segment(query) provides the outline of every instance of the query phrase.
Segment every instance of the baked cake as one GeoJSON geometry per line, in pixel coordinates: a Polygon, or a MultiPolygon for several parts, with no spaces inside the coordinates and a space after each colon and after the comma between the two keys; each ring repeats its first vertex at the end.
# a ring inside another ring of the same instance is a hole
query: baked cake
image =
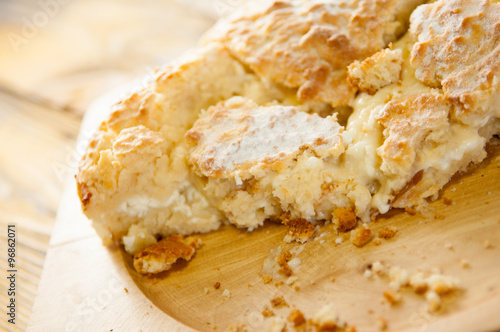
{"type": "Polygon", "coordinates": [[[205,36],[198,50],[159,70],[151,84],[119,102],[91,139],[76,176],[82,208],[105,243],[115,242],[123,244],[127,252],[134,254],[168,236],[208,232],[226,223],[251,229],[262,225],[265,220],[279,220],[289,224],[331,221],[350,229],[357,219],[367,222],[375,215],[385,213],[393,207],[425,211],[428,199],[437,199],[440,190],[455,173],[486,158],[485,144],[500,131],[500,5],[497,1],[475,0],[439,0],[428,4],[414,0],[378,0],[324,1],[286,0],[254,3],[222,20],[205,36]]]}

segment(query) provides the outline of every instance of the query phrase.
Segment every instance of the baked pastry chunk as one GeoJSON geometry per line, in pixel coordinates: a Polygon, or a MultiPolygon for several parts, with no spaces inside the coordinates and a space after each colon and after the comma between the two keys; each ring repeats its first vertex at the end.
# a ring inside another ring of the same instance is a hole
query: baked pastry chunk
{"type": "Polygon", "coordinates": [[[346,105],[351,102],[357,90],[347,80],[347,66],[356,60],[362,60],[380,50],[404,33],[406,20],[413,9],[425,1],[413,0],[351,0],[325,1],[289,0],[287,1],[263,1],[261,6],[252,5],[219,22],[205,38],[206,42],[219,41],[225,45],[231,53],[261,77],[287,87],[296,89],[296,97],[301,102],[307,101],[328,102],[332,107],[346,105]]]}
{"type": "Polygon", "coordinates": [[[235,97],[210,108],[200,116],[186,136],[192,147],[189,153],[194,172],[199,176],[205,193],[211,198],[217,209],[223,212],[230,222],[238,226],[255,227],[263,224],[266,219],[289,212],[292,218],[324,219],[329,217],[335,204],[340,204],[333,195],[326,195],[321,186],[328,184],[325,162],[330,161],[334,165],[338,163],[338,158],[344,151],[342,128],[333,117],[322,118],[315,114],[309,114],[299,111],[296,107],[275,105],[259,107],[252,101],[239,97],[235,97]]]}
{"type": "Polygon", "coordinates": [[[367,221],[375,214],[387,212],[392,206],[425,210],[428,198],[437,198],[439,191],[452,175],[486,156],[485,145],[492,136],[500,134],[499,75],[500,4],[491,1],[441,0],[414,8],[423,1],[368,0],[308,1],[291,0],[264,2],[241,11],[219,23],[205,38],[204,46],[187,58],[160,70],[150,85],[118,103],[90,141],[77,175],[78,189],[83,209],[104,241],[122,242],[129,253],[135,253],[172,234],[184,235],[213,230],[225,221],[246,228],[258,227],[267,219],[280,219],[291,225],[297,220],[307,227],[306,235],[297,237],[306,241],[316,220],[333,220],[346,231],[359,219],[367,221]],[[409,32],[398,38],[406,29],[405,21],[412,11],[409,32]]]}

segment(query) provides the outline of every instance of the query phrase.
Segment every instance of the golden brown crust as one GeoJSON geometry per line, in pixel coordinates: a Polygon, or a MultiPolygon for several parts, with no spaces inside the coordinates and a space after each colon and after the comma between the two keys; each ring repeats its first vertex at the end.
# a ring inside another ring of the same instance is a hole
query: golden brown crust
{"type": "Polygon", "coordinates": [[[358,247],[361,247],[365,245],[369,242],[370,242],[372,238],[372,234],[370,229],[361,226],[351,231],[351,242],[358,247]]]}
{"type": "Polygon", "coordinates": [[[287,235],[291,237],[294,240],[302,243],[307,241],[312,237],[315,228],[313,224],[305,219],[301,218],[294,219],[286,219],[281,222],[287,226],[288,231],[287,235]]]}
{"type": "Polygon", "coordinates": [[[393,238],[397,232],[397,229],[393,226],[388,226],[390,227],[385,227],[385,228],[379,231],[378,236],[380,238],[387,239],[385,240],[393,238]]]}
{"type": "Polygon", "coordinates": [[[497,107],[500,84],[500,3],[493,3],[489,0],[460,0],[454,1],[440,0],[428,5],[421,6],[415,10],[411,17],[411,32],[416,42],[412,51],[411,63],[416,69],[415,75],[420,80],[429,85],[436,87],[442,86],[445,95],[455,106],[454,115],[459,119],[467,123],[480,123],[485,124],[489,118],[488,113],[496,112],[498,117],[497,107]]]}
{"type": "Polygon", "coordinates": [[[352,229],[356,226],[357,222],[357,218],[355,213],[353,209],[350,207],[342,207],[334,210],[334,215],[336,223],[338,230],[342,232],[346,232],[352,229]]]}
{"type": "Polygon", "coordinates": [[[303,313],[299,310],[297,309],[293,309],[290,313],[287,319],[288,321],[292,323],[294,327],[298,327],[306,323],[306,320],[303,313]]]}
{"type": "Polygon", "coordinates": [[[441,94],[433,93],[427,93],[410,96],[402,99],[394,100],[386,104],[377,121],[384,127],[384,135],[385,139],[383,145],[378,149],[378,153],[382,159],[381,170],[389,174],[396,174],[402,177],[407,177],[411,176],[412,168],[418,153],[423,144],[432,132],[438,132],[449,126],[448,117],[450,106],[446,102],[441,94]]]}
{"type": "Polygon", "coordinates": [[[134,267],[137,272],[144,274],[155,274],[169,270],[174,263],[179,259],[183,259],[189,261],[193,256],[195,252],[201,245],[201,241],[199,237],[190,237],[184,238],[181,236],[175,235],[163,239],[156,243],[141,250],[134,255],[134,267]]]}
{"type": "Polygon", "coordinates": [[[261,6],[253,3],[227,19],[219,22],[206,38],[209,41],[217,40],[225,44],[233,54],[259,75],[286,87],[297,88],[297,97],[299,101],[325,101],[333,106],[346,105],[350,103],[356,91],[347,81],[346,67],[355,60],[361,60],[373,54],[384,47],[388,42],[395,39],[396,32],[401,26],[401,22],[396,21],[397,11],[405,7],[404,2],[396,0],[317,1],[313,2],[301,0],[262,2],[261,6]]]}
{"type": "Polygon", "coordinates": [[[401,73],[403,60],[402,56],[402,52],[400,49],[394,50],[388,49],[384,49],[367,58],[361,62],[357,60],[352,63],[348,66],[348,80],[352,85],[356,87],[361,91],[373,95],[381,88],[396,82],[399,81],[401,73]]]}

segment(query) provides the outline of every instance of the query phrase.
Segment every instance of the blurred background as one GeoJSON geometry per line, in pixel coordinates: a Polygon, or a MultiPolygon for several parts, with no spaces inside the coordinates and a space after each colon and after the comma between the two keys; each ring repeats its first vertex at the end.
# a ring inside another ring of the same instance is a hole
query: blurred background
{"type": "MultiPolygon", "coordinates": [[[[82,118],[87,108],[94,100],[108,91],[150,74],[155,68],[180,55],[196,45],[199,38],[214,22],[216,18],[229,12],[241,4],[243,0],[38,0],[0,0],[0,219],[2,244],[7,238],[7,225],[15,223],[17,231],[17,317],[15,327],[0,319],[0,330],[26,330],[41,273],[63,186],[69,170],[77,162],[72,153],[82,118]]],[[[0,254],[3,271],[7,270],[7,247],[3,244],[0,254]]],[[[0,294],[0,304],[4,309],[10,298],[3,290],[0,294]]],[[[7,279],[1,277],[0,289],[7,289],[7,279]]]]}

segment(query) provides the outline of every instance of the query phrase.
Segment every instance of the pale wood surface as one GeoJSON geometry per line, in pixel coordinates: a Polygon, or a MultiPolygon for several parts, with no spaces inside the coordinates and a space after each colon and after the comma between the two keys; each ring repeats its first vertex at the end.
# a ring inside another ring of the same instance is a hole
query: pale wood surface
{"type": "MultiPolygon", "coordinates": [[[[17,266],[18,270],[16,327],[6,323],[4,308],[0,322],[0,330],[21,331],[26,329],[35,297],[65,179],[81,154],[81,147],[74,148],[82,116],[91,102],[111,89],[148,74],[157,66],[165,63],[195,45],[200,35],[213,24],[211,20],[186,9],[173,0],[81,0],[67,1],[50,12],[43,9],[37,1],[0,1],[0,240],[1,245],[0,258],[2,271],[7,268],[6,241],[8,224],[17,224],[17,266]],[[50,13],[47,23],[37,25],[35,33],[24,30],[25,22],[34,22],[34,17],[50,13]],[[13,34],[27,41],[17,46],[10,41],[13,34]]],[[[7,281],[3,276],[0,280],[0,305],[3,309],[9,300],[6,293],[7,281]]],[[[57,316],[52,312],[48,318],[57,316]]]]}

